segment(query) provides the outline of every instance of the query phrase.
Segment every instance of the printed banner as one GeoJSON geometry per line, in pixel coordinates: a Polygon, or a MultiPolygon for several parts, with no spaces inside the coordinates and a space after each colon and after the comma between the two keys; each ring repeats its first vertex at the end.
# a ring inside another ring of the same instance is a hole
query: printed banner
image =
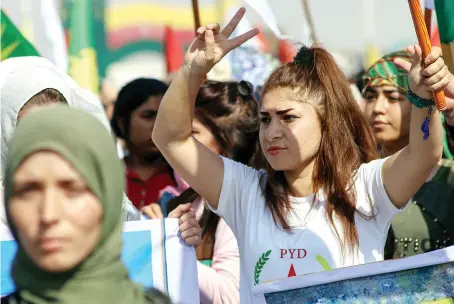
{"type": "Polygon", "coordinates": [[[409,258],[368,264],[329,271],[275,281],[257,286],[254,292],[257,297],[265,298],[267,304],[278,304],[329,303],[333,304],[358,303],[434,303],[444,304],[454,303],[454,246],[409,258]]]}
{"type": "MultiPolygon", "coordinates": [[[[200,303],[199,296],[196,255],[193,247],[188,245],[180,238],[179,233],[178,219],[167,219],[163,220],[154,220],[126,222],[124,226],[122,259],[129,271],[131,279],[140,283],[145,287],[153,287],[159,289],[169,295],[173,302],[187,304],[200,303]]],[[[10,275],[11,266],[17,247],[16,243],[9,233],[2,233],[0,241],[0,255],[1,263],[0,272],[1,276],[0,287],[0,297],[15,291],[15,287],[10,275]]]]}

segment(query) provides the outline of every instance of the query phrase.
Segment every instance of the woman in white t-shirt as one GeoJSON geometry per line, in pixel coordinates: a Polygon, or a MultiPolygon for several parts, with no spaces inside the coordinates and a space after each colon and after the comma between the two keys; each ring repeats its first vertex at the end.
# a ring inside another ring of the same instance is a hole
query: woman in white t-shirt
{"type": "MultiPolygon", "coordinates": [[[[261,108],[260,145],[269,165],[267,171],[258,171],[213,153],[191,135],[191,121],[193,116],[195,96],[207,72],[231,50],[256,35],[258,31],[254,29],[238,37],[228,40],[246,10],[241,9],[222,32],[216,23],[198,29],[198,35],[187,52],[184,65],[177,74],[161,103],[152,136],[154,142],[171,165],[197,193],[206,198],[213,210],[225,219],[237,238],[241,259],[240,291],[241,303],[265,303],[263,296],[254,296],[252,287],[267,281],[358,264],[383,260],[383,251],[388,229],[392,219],[419,188],[441,156],[442,148],[442,129],[439,112],[433,109],[430,123],[430,136],[425,140],[420,129],[429,112],[427,108],[419,109],[413,106],[409,146],[388,158],[376,160],[376,145],[368,125],[354,99],[347,80],[328,52],[320,48],[301,48],[294,61],[278,68],[269,78],[264,87],[261,108]]],[[[416,45],[409,81],[411,90],[420,97],[431,99],[432,90],[444,88],[450,77],[438,49],[434,49],[426,61],[426,68],[420,69],[421,49],[416,45]]]]}

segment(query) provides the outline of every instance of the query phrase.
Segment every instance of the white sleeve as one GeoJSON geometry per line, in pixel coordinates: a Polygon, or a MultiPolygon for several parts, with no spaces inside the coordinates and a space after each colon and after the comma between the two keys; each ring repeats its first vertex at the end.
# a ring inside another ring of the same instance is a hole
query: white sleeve
{"type": "MultiPolygon", "coordinates": [[[[402,211],[405,207],[401,209],[396,208],[390,199],[385,189],[382,178],[382,167],[387,158],[375,160],[361,166],[358,173],[358,179],[361,184],[357,183],[357,187],[363,184],[365,192],[360,189],[357,189],[357,199],[359,211],[371,210],[369,203],[371,203],[374,211],[373,214],[379,230],[383,233],[387,233],[393,219],[396,214],[402,211]],[[363,205],[368,204],[369,206],[363,205]]],[[[364,212],[369,215],[370,215],[370,212],[364,212]]]]}
{"type": "Polygon", "coordinates": [[[224,164],[224,173],[223,182],[217,209],[209,208],[214,212],[223,218],[238,239],[242,234],[243,229],[247,228],[248,218],[252,215],[257,204],[257,196],[261,193],[259,183],[260,172],[238,162],[222,157],[224,164]]]}

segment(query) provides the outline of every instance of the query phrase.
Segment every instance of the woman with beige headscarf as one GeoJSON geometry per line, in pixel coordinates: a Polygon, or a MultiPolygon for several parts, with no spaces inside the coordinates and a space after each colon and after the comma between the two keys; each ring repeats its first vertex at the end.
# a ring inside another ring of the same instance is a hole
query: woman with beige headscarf
{"type": "Polygon", "coordinates": [[[171,301],[157,290],[148,290],[130,280],[126,267],[121,260],[123,216],[118,206],[122,200],[124,185],[124,169],[116,154],[114,142],[100,122],[85,112],[62,105],[40,109],[27,115],[18,126],[11,140],[5,163],[5,204],[8,222],[19,247],[12,266],[12,276],[17,290],[0,301],[13,304],[27,303],[31,304],[52,303],[70,304],[74,303],[119,304],[167,304],[171,301]]]}

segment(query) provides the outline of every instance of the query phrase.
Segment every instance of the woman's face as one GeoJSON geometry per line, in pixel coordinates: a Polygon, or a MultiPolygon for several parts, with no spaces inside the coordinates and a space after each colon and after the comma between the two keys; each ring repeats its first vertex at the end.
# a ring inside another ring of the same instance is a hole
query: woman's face
{"type": "Polygon", "coordinates": [[[151,136],[157,114],[162,98],[162,96],[152,96],[145,102],[131,113],[129,133],[129,144],[133,146],[128,150],[138,153],[142,156],[151,156],[161,154],[152,141],[151,136]]]}
{"type": "Polygon", "coordinates": [[[209,129],[196,118],[194,117],[192,124],[192,133],[195,138],[211,150],[217,154],[221,154],[221,149],[219,144],[209,129]]]}
{"type": "Polygon", "coordinates": [[[380,87],[371,87],[367,88],[364,94],[365,102],[366,100],[365,112],[376,138],[379,143],[390,144],[402,141],[404,146],[408,140],[410,126],[411,104],[403,93],[393,86],[382,86],[380,87]]]}
{"type": "Polygon", "coordinates": [[[314,162],[316,156],[319,150],[321,138],[321,126],[314,106],[308,103],[298,101],[294,91],[286,88],[279,88],[266,93],[263,97],[261,108],[261,122],[259,135],[261,148],[267,160],[272,168],[276,171],[291,171],[303,169],[314,162]]]}
{"type": "Polygon", "coordinates": [[[16,171],[13,177],[13,189],[9,205],[10,215],[16,229],[20,243],[29,257],[42,269],[49,272],[61,272],[73,269],[83,261],[94,249],[99,239],[100,235],[103,212],[102,206],[99,200],[91,191],[80,174],[66,160],[56,153],[47,151],[40,151],[27,157],[16,171]]]}

